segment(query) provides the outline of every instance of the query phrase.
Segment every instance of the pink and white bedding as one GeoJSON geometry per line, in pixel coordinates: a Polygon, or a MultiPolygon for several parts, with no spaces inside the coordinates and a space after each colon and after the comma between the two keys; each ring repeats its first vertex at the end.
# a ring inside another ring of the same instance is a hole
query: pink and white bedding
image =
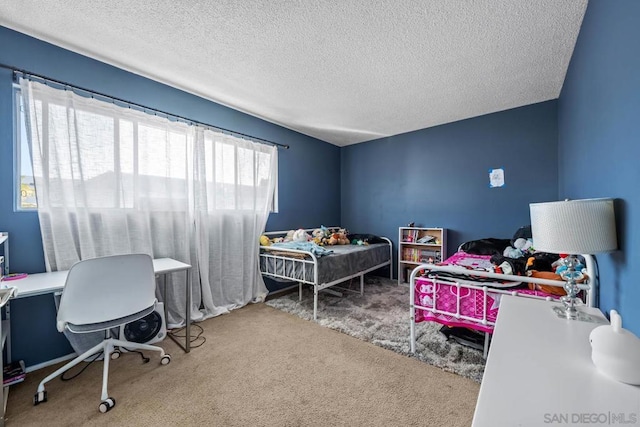
{"type": "MultiPolygon", "coordinates": [[[[428,271],[426,277],[416,277],[415,282],[415,313],[414,322],[433,321],[450,326],[460,326],[491,333],[494,327],[502,295],[509,294],[557,299],[558,297],[541,291],[531,290],[519,282],[479,281],[475,283],[472,271],[470,276],[458,278],[436,271],[428,271]]],[[[439,265],[449,265],[463,267],[468,270],[493,272],[493,266],[490,261],[491,255],[476,255],[463,252],[457,252],[439,265]]]]}

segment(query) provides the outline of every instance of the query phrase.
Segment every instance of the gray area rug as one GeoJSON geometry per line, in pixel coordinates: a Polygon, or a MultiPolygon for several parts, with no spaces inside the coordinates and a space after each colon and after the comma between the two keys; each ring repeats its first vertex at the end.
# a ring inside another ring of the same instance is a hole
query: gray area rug
{"type": "MultiPolygon", "coordinates": [[[[416,324],[416,354],[410,354],[409,286],[398,286],[396,280],[366,275],[364,294],[346,292],[341,298],[321,291],[318,300],[318,324],[341,332],[407,356],[414,357],[429,364],[471,379],[477,382],[481,381],[485,363],[481,351],[447,340],[439,330],[442,325],[432,322],[423,322],[416,324]]],[[[290,313],[307,320],[313,321],[313,290],[311,286],[303,286],[303,299],[299,303],[297,291],[292,293],[268,299],[266,304],[277,309],[290,313]]],[[[343,287],[359,291],[359,279],[353,279],[351,283],[346,282],[343,287]]]]}

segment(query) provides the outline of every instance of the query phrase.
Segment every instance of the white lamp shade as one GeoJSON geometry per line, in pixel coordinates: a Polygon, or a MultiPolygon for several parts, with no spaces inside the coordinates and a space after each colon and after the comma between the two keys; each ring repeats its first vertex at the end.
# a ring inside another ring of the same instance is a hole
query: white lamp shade
{"type": "Polygon", "coordinates": [[[541,251],[560,254],[591,254],[616,250],[617,244],[613,199],[584,199],[530,204],[531,225],[533,245],[536,250],[541,251]]]}

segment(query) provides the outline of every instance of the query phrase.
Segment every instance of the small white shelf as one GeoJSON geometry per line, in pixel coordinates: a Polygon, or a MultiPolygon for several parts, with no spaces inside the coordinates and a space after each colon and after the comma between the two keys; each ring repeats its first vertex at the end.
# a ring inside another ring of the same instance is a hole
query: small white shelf
{"type": "Polygon", "coordinates": [[[408,283],[411,272],[415,267],[431,259],[435,262],[440,262],[447,256],[446,249],[446,229],[442,228],[404,227],[399,227],[398,250],[398,284],[408,283]],[[427,237],[431,237],[436,241],[431,241],[427,243],[418,242],[418,240],[427,237]]]}

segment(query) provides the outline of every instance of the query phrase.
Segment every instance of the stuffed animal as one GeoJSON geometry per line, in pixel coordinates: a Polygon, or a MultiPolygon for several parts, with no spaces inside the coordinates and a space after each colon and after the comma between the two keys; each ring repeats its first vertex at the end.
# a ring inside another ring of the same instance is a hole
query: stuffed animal
{"type": "Polygon", "coordinates": [[[291,239],[295,242],[306,242],[312,239],[310,235],[303,229],[297,229],[293,234],[291,239]]]}
{"type": "Polygon", "coordinates": [[[350,240],[348,237],[348,231],[344,228],[343,228],[339,230],[339,244],[343,245],[347,245],[350,244],[350,240]]]}
{"type": "MultiPolygon", "coordinates": [[[[535,278],[563,281],[562,277],[554,271],[553,263],[557,256],[557,255],[542,252],[538,252],[528,257],[525,270],[527,276],[535,278]]],[[[566,292],[563,287],[559,286],[545,285],[534,283],[529,283],[528,285],[529,289],[534,290],[542,291],[549,294],[560,296],[566,295],[566,292]]]]}
{"type": "Polygon", "coordinates": [[[534,251],[533,247],[533,243],[531,239],[519,238],[514,241],[514,247],[519,250],[524,254],[529,253],[533,253],[534,251]]]}
{"type": "Polygon", "coordinates": [[[511,258],[519,258],[524,257],[534,252],[533,246],[533,242],[529,239],[522,238],[518,238],[513,242],[513,246],[506,247],[503,253],[503,256],[511,258]]]}
{"type": "Polygon", "coordinates": [[[508,257],[505,257],[498,254],[495,254],[490,258],[490,262],[494,265],[494,272],[499,274],[518,275],[524,275],[526,268],[526,262],[524,259],[508,257]]]}
{"type": "Polygon", "coordinates": [[[350,241],[347,236],[347,231],[344,229],[339,229],[338,231],[331,233],[326,242],[326,244],[331,245],[345,245],[350,244],[350,241]]]}
{"type": "Polygon", "coordinates": [[[313,230],[311,236],[311,240],[315,243],[321,246],[329,244],[329,240],[332,234],[327,227],[321,225],[321,227],[313,230]]]}
{"type": "MultiPolygon", "coordinates": [[[[562,259],[555,263],[555,273],[561,276],[563,272],[567,271],[567,267],[562,260],[562,259]]],[[[585,268],[585,266],[578,261],[576,265],[574,266],[574,270],[577,272],[582,273],[585,268]]]]}
{"type": "Polygon", "coordinates": [[[618,381],[633,385],[640,385],[640,344],[640,339],[631,332],[623,328],[621,316],[615,310],[611,310],[610,314],[611,320],[611,324],[597,327],[592,330],[589,337],[592,349],[592,360],[597,369],[604,374],[618,381]]]}
{"type": "Polygon", "coordinates": [[[261,235],[260,238],[260,245],[263,246],[270,246],[271,244],[271,242],[269,238],[265,235],[261,235]]]}
{"type": "MultiPolygon", "coordinates": [[[[552,295],[563,296],[567,294],[563,287],[557,286],[548,285],[544,285],[536,283],[528,283],[528,289],[541,291],[552,295]]],[[[562,277],[553,272],[545,271],[529,270],[526,274],[530,277],[543,279],[548,280],[553,280],[562,281],[562,277]]]]}
{"type": "Polygon", "coordinates": [[[515,259],[523,257],[523,255],[521,251],[513,247],[509,246],[504,249],[503,254],[504,257],[511,258],[515,259]]]}
{"type": "Polygon", "coordinates": [[[288,242],[293,241],[293,237],[295,232],[294,230],[289,230],[283,239],[283,242],[288,242]]]}

